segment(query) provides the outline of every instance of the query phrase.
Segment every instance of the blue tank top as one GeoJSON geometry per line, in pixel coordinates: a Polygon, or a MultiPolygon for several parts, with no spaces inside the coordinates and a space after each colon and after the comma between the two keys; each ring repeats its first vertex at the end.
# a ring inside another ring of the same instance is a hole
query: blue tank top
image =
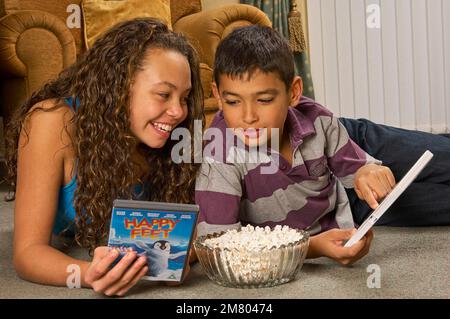
{"type": "MultiPolygon", "coordinates": [[[[56,214],[54,226],[52,232],[55,234],[59,234],[64,231],[66,236],[73,236],[75,233],[74,220],[75,222],[76,212],[74,206],[74,194],[77,187],[76,178],[77,174],[76,172],[69,183],[61,187],[59,192],[57,212],[56,214]]],[[[148,185],[147,183],[143,186],[139,184],[135,185],[134,192],[135,196],[133,196],[135,200],[146,200],[148,197],[148,185]]],[[[65,102],[73,109],[71,98],[65,98],[65,102]]],[[[79,106],[78,97],[75,102],[75,107],[74,112],[76,112],[79,106]]]]}

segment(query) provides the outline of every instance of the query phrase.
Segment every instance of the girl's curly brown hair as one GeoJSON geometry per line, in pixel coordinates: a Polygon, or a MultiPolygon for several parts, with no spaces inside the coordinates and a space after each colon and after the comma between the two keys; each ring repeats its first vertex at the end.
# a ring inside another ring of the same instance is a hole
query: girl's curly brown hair
{"type": "Polygon", "coordinates": [[[17,156],[19,136],[23,128],[28,137],[24,124],[28,116],[38,108],[29,111],[36,103],[49,99],[58,98],[58,103],[52,108],[39,110],[51,111],[62,106],[64,97],[71,97],[73,102],[78,99],[79,105],[72,121],[76,128],[75,136],[72,140],[77,160],[77,188],[74,199],[74,205],[77,215],[75,221],[76,228],[75,240],[80,245],[92,249],[105,242],[108,232],[113,200],[117,198],[131,199],[133,195],[133,186],[137,180],[149,187],[149,200],[188,203],[194,202],[194,186],[198,165],[189,163],[175,164],[171,159],[171,150],[175,142],[169,139],[162,149],[152,149],[145,145],[139,144],[130,131],[129,109],[130,101],[130,90],[136,71],[140,69],[149,49],[156,48],[176,51],[185,56],[190,65],[192,89],[188,97],[188,117],[178,126],[187,128],[194,137],[194,120],[201,120],[204,124],[203,105],[203,95],[199,72],[199,62],[196,53],[183,36],[168,30],[167,26],[155,19],[148,18],[129,21],[117,25],[96,41],[91,50],[74,65],[61,72],[58,78],[46,84],[18,109],[7,126],[6,143],[6,153],[8,173],[8,180],[14,193],[17,174],[17,156]],[[136,146],[147,159],[150,169],[149,175],[142,179],[136,174],[138,164],[133,162],[131,155],[136,146]]]}

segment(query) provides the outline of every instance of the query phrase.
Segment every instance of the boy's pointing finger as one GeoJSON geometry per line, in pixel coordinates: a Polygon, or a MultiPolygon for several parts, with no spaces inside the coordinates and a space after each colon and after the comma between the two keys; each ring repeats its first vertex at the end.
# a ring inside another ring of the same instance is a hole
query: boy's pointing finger
{"type": "Polygon", "coordinates": [[[371,189],[368,184],[364,184],[361,188],[361,191],[363,195],[364,199],[367,203],[372,209],[376,209],[378,206],[376,191],[371,189]]]}

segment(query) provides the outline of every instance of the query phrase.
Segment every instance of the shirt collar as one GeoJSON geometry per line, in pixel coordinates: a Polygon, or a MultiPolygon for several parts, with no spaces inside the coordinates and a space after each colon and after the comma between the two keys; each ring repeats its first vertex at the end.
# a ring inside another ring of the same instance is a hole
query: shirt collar
{"type": "Polygon", "coordinates": [[[292,149],[296,148],[302,143],[304,138],[316,132],[314,126],[313,122],[305,115],[295,107],[289,107],[286,120],[291,142],[292,149]]]}

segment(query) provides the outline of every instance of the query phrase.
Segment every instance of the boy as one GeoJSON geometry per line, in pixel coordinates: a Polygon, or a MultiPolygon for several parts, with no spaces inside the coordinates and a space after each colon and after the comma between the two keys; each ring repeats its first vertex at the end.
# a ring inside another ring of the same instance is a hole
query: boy
{"type": "MultiPolygon", "coordinates": [[[[294,75],[294,64],[289,44],[277,33],[268,27],[252,26],[235,30],[219,45],[216,54],[213,89],[220,110],[211,124],[211,129],[220,131],[224,137],[231,129],[241,142],[241,146],[231,146],[228,140],[221,145],[221,139],[214,138],[204,149],[214,149],[211,155],[207,154],[196,183],[196,201],[200,206],[198,235],[236,228],[248,223],[261,226],[287,225],[309,231],[312,236],[308,253],[309,258],[327,256],[345,265],[351,264],[368,253],[373,234],[369,232],[363,239],[351,247],[343,247],[344,241],[349,239],[355,230],[352,209],[359,207],[363,207],[356,196],[365,201],[374,210],[395,185],[395,177],[390,169],[364,151],[350,139],[344,125],[326,109],[308,98],[302,97],[302,80],[294,75]],[[278,168],[271,174],[262,173],[267,161],[259,164],[252,161],[230,161],[230,154],[251,158],[252,149],[267,145],[269,161],[279,162],[278,168]],[[345,188],[355,188],[356,195],[350,195],[350,201],[345,188]],[[222,159],[219,153],[225,154],[222,159]]],[[[359,208],[357,214],[366,215],[370,210],[359,208]]]]}

